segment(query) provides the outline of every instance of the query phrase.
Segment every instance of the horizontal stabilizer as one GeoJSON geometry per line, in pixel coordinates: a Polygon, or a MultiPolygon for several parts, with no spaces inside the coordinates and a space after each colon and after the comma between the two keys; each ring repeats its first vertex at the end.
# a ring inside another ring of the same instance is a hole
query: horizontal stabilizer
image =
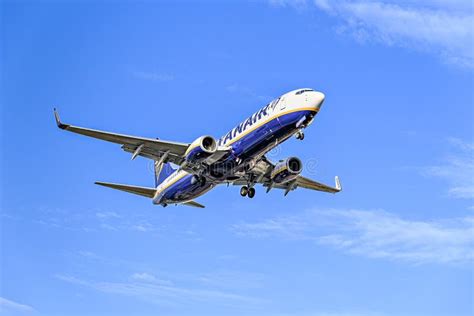
{"type": "Polygon", "coordinates": [[[139,195],[150,198],[153,198],[156,192],[156,189],[152,188],[134,186],[119,184],[110,183],[102,182],[95,182],[95,184],[107,187],[114,189],[123,191],[134,194],[139,195]]]}
{"type": "Polygon", "coordinates": [[[183,205],[199,208],[205,208],[205,206],[198,203],[194,201],[190,201],[182,204],[183,205]]]}

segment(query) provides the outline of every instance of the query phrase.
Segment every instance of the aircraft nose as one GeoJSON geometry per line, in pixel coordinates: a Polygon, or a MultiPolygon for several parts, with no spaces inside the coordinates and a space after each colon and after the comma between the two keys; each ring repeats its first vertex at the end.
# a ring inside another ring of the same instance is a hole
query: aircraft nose
{"type": "Polygon", "coordinates": [[[308,92],[306,96],[306,106],[316,109],[317,112],[323,103],[325,96],[324,97],[324,93],[316,91],[310,91],[312,92],[308,92]]]}
{"type": "Polygon", "coordinates": [[[310,106],[316,108],[318,111],[325,99],[325,95],[321,92],[319,92],[315,91],[311,93],[308,99],[310,106]]]}

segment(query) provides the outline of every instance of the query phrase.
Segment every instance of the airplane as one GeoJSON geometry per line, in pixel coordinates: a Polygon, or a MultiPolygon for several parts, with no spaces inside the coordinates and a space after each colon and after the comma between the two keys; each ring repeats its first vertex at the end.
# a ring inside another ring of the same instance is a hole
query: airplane
{"type": "Polygon", "coordinates": [[[95,182],[95,184],[150,198],[154,204],[165,207],[169,205],[182,205],[205,208],[194,200],[221,184],[241,186],[240,193],[242,197],[252,198],[256,195],[255,185],[260,184],[265,187],[267,193],[273,189],[283,189],[285,195],[299,187],[323,192],[334,193],[340,192],[342,188],[338,176],[335,177],[335,188],[301,176],[304,164],[295,156],[273,163],[264,155],[293,136],[300,140],[304,140],[304,130],[313,122],[325,99],[325,94],[309,88],[304,88],[289,92],[277,98],[246,119],[218,140],[211,136],[201,136],[191,143],[172,142],[154,138],[137,137],[84,128],[62,123],[58,113],[54,108],[54,114],[57,126],[63,130],[119,144],[124,151],[130,153],[132,161],[139,156],[154,160],[155,187],[145,187],[103,182],[95,182]]]}

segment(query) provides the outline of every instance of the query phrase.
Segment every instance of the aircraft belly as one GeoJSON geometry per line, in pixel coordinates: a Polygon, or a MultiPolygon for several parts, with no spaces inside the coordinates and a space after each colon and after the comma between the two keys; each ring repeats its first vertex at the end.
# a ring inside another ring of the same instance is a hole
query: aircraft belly
{"type": "Polygon", "coordinates": [[[296,123],[305,115],[309,115],[311,111],[303,111],[299,112],[290,113],[275,119],[269,122],[260,128],[243,138],[236,148],[235,151],[240,159],[245,159],[263,154],[274,146],[272,146],[276,141],[280,142],[286,139],[290,136],[297,130],[296,123]]]}
{"type": "Polygon", "coordinates": [[[234,149],[235,153],[239,158],[244,159],[251,157],[255,155],[262,149],[268,146],[274,139],[274,131],[279,129],[280,125],[278,119],[274,119],[256,130],[250,133],[235,145],[234,149]]]}
{"type": "MultiPolygon", "coordinates": [[[[224,177],[232,175],[240,164],[236,163],[237,158],[242,161],[260,156],[264,154],[280,143],[287,139],[297,131],[296,123],[304,116],[312,113],[309,111],[301,111],[284,115],[269,122],[246,135],[232,145],[233,149],[233,153],[227,160],[220,164],[213,166],[218,170],[224,174],[224,177]]],[[[198,183],[192,184],[192,175],[189,174],[169,187],[162,195],[160,202],[169,204],[186,202],[206,193],[213,188],[213,184],[208,184],[202,185],[198,183]]]]}
{"type": "Polygon", "coordinates": [[[196,198],[202,195],[211,189],[213,185],[209,184],[202,185],[198,183],[193,184],[191,180],[193,176],[192,175],[188,175],[174,184],[163,193],[162,203],[168,203],[168,204],[185,202],[196,198]]]}

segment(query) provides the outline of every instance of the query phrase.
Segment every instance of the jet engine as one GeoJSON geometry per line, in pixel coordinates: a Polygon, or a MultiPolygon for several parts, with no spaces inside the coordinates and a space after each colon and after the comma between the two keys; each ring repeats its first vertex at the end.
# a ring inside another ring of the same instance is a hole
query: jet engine
{"type": "Polygon", "coordinates": [[[279,184],[283,184],[288,182],[294,179],[302,172],[303,166],[301,160],[295,157],[290,157],[285,160],[278,163],[273,170],[271,174],[271,178],[273,182],[279,184]]]}
{"type": "Polygon", "coordinates": [[[213,137],[209,136],[202,136],[197,139],[190,145],[185,154],[185,161],[192,163],[198,163],[202,161],[210,156],[216,152],[217,148],[217,142],[213,137]]]}

